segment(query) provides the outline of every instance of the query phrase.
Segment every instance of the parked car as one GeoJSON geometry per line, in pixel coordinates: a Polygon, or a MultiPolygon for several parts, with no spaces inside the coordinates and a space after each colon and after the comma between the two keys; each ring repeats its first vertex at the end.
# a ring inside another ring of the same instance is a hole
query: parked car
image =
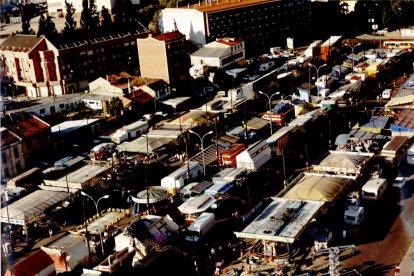
{"type": "Polygon", "coordinates": [[[154,116],[157,116],[164,117],[164,118],[168,116],[168,113],[160,111],[158,111],[154,113],[154,116]]]}
{"type": "Polygon", "coordinates": [[[405,185],[406,181],[406,178],[402,176],[398,176],[398,178],[397,176],[393,183],[393,187],[400,188],[401,188],[405,185]]]}
{"type": "Polygon", "coordinates": [[[143,118],[148,121],[152,119],[153,115],[154,114],[145,114],[144,113],[143,118]]]}

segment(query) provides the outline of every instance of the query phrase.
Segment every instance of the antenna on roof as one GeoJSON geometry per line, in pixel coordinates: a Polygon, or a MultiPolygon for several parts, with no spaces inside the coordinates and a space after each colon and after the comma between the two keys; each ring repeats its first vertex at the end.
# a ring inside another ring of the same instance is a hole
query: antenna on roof
{"type": "Polygon", "coordinates": [[[178,31],[177,24],[175,18],[174,19],[174,31],[178,31]]]}

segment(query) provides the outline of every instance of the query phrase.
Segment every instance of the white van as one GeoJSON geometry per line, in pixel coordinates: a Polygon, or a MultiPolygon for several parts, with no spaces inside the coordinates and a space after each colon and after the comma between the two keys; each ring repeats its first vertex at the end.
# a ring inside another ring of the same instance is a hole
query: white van
{"type": "Polygon", "coordinates": [[[368,200],[379,200],[383,195],[384,194],[387,187],[387,180],[383,178],[370,178],[362,188],[362,198],[368,200]]]}
{"type": "Polygon", "coordinates": [[[346,224],[353,225],[360,225],[364,218],[364,207],[360,206],[348,206],[344,213],[344,221],[346,224]]]}
{"type": "Polygon", "coordinates": [[[385,99],[389,99],[391,96],[392,89],[385,89],[382,93],[382,98],[385,99]]]}
{"type": "Polygon", "coordinates": [[[187,229],[186,241],[197,242],[204,236],[208,233],[210,229],[216,224],[215,217],[214,213],[204,212],[190,225],[187,229]]]}

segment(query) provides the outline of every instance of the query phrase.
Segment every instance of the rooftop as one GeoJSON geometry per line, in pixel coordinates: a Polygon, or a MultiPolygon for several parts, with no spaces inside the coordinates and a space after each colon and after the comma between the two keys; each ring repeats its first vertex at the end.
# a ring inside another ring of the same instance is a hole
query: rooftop
{"type": "Polygon", "coordinates": [[[324,203],[319,201],[297,200],[291,200],[283,198],[274,198],[272,203],[252,222],[240,232],[235,232],[235,235],[239,238],[246,238],[261,239],[271,241],[284,242],[293,243],[305,229],[307,225],[317,213],[323,204],[324,203]]]}
{"type": "Polygon", "coordinates": [[[220,1],[200,1],[199,4],[192,4],[194,5],[179,7],[182,8],[190,8],[195,9],[201,12],[206,13],[218,12],[220,11],[239,8],[248,6],[252,6],[269,3],[279,2],[281,0],[225,0],[227,1],[222,0],[220,1]]]}
{"type": "Polygon", "coordinates": [[[0,46],[0,51],[4,51],[25,52],[30,52],[40,41],[44,39],[44,36],[37,37],[37,35],[22,35],[16,34],[18,35],[10,35],[0,46]]]}
{"type": "Polygon", "coordinates": [[[29,138],[37,134],[46,130],[50,129],[50,125],[38,118],[33,116],[27,119],[21,121],[8,127],[10,131],[14,132],[17,135],[22,138],[29,138]]]}

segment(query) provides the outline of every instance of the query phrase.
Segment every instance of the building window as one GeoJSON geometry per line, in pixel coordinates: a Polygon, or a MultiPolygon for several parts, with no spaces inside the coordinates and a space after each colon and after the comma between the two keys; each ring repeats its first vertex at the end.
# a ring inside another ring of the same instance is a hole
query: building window
{"type": "Polygon", "coordinates": [[[14,152],[14,156],[15,158],[19,158],[19,152],[17,147],[15,147],[13,148],[14,152]]]}
{"type": "Polygon", "coordinates": [[[90,50],[86,53],[89,55],[93,55],[93,50],[90,50]]]}
{"type": "Polygon", "coordinates": [[[51,114],[55,113],[56,109],[55,106],[51,106],[50,109],[51,114]]]}
{"type": "Polygon", "coordinates": [[[2,152],[2,162],[3,164],[7,163],[7,157],[6,152],[2,152]]]}
{"type": "Polygon", "coordinates": [[[40,115],[45,114],[45,109],[40,109],[40,114],[42,114],[40,115]]]}
{"type": "Polygon", "coordinates": [[[8,168],[5,168],[4,170],[4,174],[5,178],[10,178],[10,174],[8,168]]]}
{"type": "Polygon", "coordinates": [[[59,104],[59,108],[62,109],[63,109],[65,105],[63,104],[59,104]]]}

